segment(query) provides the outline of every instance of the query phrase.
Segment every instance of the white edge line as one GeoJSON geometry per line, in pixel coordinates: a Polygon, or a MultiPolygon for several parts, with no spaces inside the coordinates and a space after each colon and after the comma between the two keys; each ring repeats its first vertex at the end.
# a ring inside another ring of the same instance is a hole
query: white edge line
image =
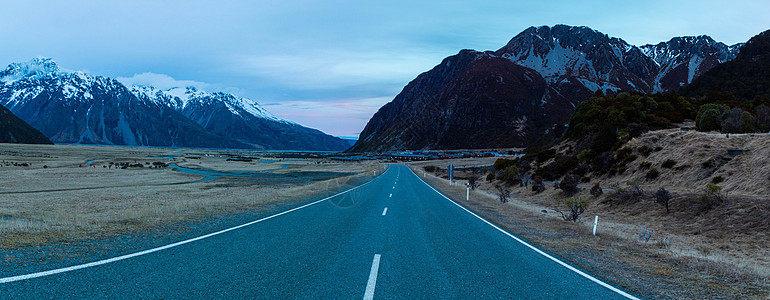
{"type": "Polygon", "coordinates": [[[381,255],[379,254],[375,254],[373,260],[371,269],[363,299],[365,300],[369,300],[373,299],[379,267],[381,255]]]}
{"type": "MultiPolygon", "coordinates": [[[[221,234],[248,226],[280,216],[301,209],[308,207],[344,194],[364,186],[374,181],[378,176],[363,184],[313,202],[282,212],[250,222],[201,236],[178,242],[138,252],[111,258],[93,262],[57,269],[22,275],[0,278],[0,284],[30,279],[57,274],[106,264],[127,259],[152,253],[193,242],[221,234]]],[[[385,173],[384,171],[380,176],[385,173]]]]}
{"type": "Polygon", "coordinates": [[[385,216],[388,210],[388,209],[389,208],[385,207],[382,213],[382,216],[385,216]]]}
{"type": "Polygon", "coordinates": [[[447,200],[489,225],[527,247],[551,260],[580,275],[604,287],[629,299],[640,300],[640,299],[617,288],[578,269],[566,263],[535,247],[514,235],[492,223],[466,208],[445,195],[427,183],[414,173],[411,169],[407,167],[412,173],[416,177],[432,190],[447,200]]]}

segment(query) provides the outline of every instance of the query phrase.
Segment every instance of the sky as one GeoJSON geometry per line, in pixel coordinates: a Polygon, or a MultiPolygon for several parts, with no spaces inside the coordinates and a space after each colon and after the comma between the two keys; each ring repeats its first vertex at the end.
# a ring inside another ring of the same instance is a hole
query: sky
{"type": "Polygon", "coordinates": [[[770,27],[770,0],[699,1],[652,0],[646,1],[583,1],[451,0],[431,1],[301,0],[211,1],[179,0],[151,1],[33,1],[3,2],[0,26],[0,65],[27,61],[35,57],[51,57],[64,69],[117,78],[127,84],[149,84],[157,87],[194,86],[207,91],[224,91],[252,99],[276,115],[336,136],[357,136],[377,109],[392,100],[410,80],[463,49],[495,50],[503,46],[515,35],[531,26],[564,24],[589,27],[635,45],[657,43],[678,36],[706,34],[727,44],[743,42],[770,27]]]}

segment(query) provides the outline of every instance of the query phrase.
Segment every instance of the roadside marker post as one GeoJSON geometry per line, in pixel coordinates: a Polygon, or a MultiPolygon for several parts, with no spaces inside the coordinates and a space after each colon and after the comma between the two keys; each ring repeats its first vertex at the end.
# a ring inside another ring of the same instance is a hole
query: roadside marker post
{"type": "Polygon", "coordinates": [[[593,233],[594,237],[596,235],[596,231],[598,222],[598,216],[599,215],[595,216],[595,220],[593,228],[593,233]]]}
{"type": "Polygon", "coordinates": [[[448,167],[449,182],[450,186],[452,186],[453,178],[453,173],[454,169],[453,164],[450,164],[448,167]]]}
{"type": "Polygon", "coordinates": [[[470,187],[470,183],[467,183],[466,186],[466,201],[469,201],[469,195],[470,187]]]}

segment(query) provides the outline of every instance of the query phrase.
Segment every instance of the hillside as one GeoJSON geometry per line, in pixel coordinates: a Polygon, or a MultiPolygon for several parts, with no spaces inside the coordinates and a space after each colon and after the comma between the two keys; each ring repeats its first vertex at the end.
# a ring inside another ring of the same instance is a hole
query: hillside
{"type": "Polygon", "coordinates": [[[35,144],[53,144],[51,141],[36,129],[17,117],[10,111],[6,108],[0,105],[0,143],[12,143],[35,144]]]}
{"type": "Polygon", "coordinates": [[[362,132],[359,140],[349,152],[379,152],[397,150],[505,148],[518,147],[532,147],[550,143],[558,139],[563,132],[571,114],[580,103],[595,94],[613,94],[623,91],[642,93],[665,92],[675,90],[688,83],[715,66],[734,58],[741,45],[729,46],[715,41],[707,36],[681,37],[657,44],[638,47],[590,28],[558,25],[528,28],[513,38],[500,50],[483,52],[466,50],[445,59],[439,65],[420,75],[406,86],[392,101],[381,108],[370,120],[362,132]]]}
{"type": "Polygon", "coordinates": [[[711,92],[719,92],[726,93],[739,102],[770,100],[770,29],[750,39],[742,48],[735,60],[720,65],[712,69],[683,89],[681,94],[691,96],[703,96],[711,92]]]}

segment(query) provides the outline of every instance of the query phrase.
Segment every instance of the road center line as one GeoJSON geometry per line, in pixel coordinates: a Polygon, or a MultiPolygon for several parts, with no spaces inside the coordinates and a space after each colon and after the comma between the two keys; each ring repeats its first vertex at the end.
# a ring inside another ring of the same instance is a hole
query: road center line
{"type": "Polygon", "coordinates": [[[175,247],[211,237],[258,223],[314,205],[319,203],[339,196],[362,187],[376,180],[375,178],[365,183],[360,185],[319,200],[275,214],[253,221],[219,231],[189,239],[174,243],[138,252],[125,255],[102,260],[63,268],[22,275],[0,278],[0,284],[35,278],[87,268],[123,260],[175,247]]]}
{"type": "Polygon", "coordinates": [[[386,206],[383,211],[382,216],[385,216],[387,212],[388,208],[386,206]]]}
{"type": "Polygon", "coordinates": [[[365,300],[369,300],[373,299],[376,284],[381,254],[375,254],[374,257],[369,277],[365,292],[363,299],[365,300]]]}
{"type": "Polygon", "coordinates": [[[393,193],[390,193],[390,197],[389,195],[388,198],[392,198],[393,197],[393,193]]]}

